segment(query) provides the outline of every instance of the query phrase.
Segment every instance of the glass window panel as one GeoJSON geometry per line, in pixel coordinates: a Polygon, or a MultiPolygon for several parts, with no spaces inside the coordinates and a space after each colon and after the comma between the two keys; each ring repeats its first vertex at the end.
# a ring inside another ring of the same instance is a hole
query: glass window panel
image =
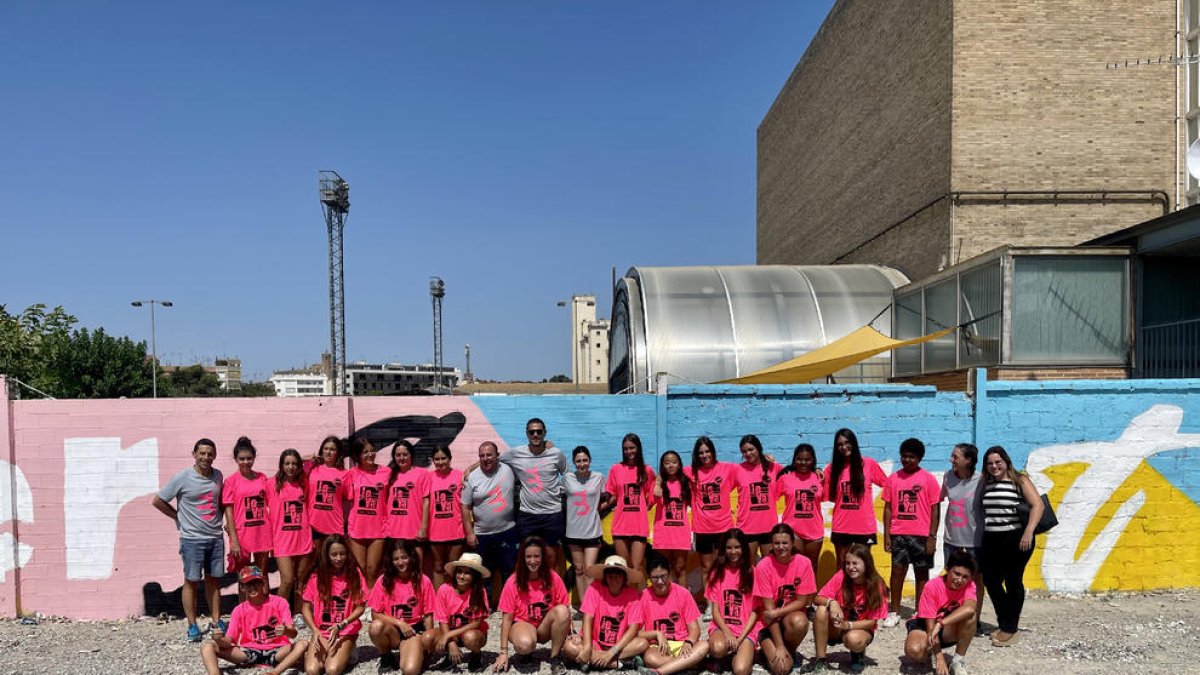
{"type": "Polygon", "coordinates": [[[1054,257],[1024,256],[1015,258],[1013,281],[1012,358],[1014,362],[1041,363],[1124,363],[1127,356],[1127,326],[1126,259],[1119,257],[1054,257]]]}
{"type": "Polygon", "coordinates": [[[995,365],[1000,362],[1000,339],[1002,322],[1000,313],[1002,298],[1001,284],[1002,276],[998,259],[995,263],[965,272],[960,277],[960,323],[975,322],[960,331],[959,356],[960,367],[995,365]]]}
{"type": "MultiPolygon", "coordinates": [[[[900,339],[908,339],[917,337],[921,335],[922,317],[922,292],[918,291],[905,295],[896,297],[895,321],[893,337],[900,339]]],[[[921,373],[921,346],[916,346],[899,348],[893,351],[893,361],[896,375],[909,375],[921,373]]]]}
{"type": "MultiPolygon", "coordinates": [[[[956,277],[925,288],[925,313],[924,334],[928,335],[956,325],[957,283],[956,277]]],[[[946,336],[924,343],[925,354],[924,371],[928,372],[955,369],[956,365],[956,334],[952,333],[946,336]]]]}

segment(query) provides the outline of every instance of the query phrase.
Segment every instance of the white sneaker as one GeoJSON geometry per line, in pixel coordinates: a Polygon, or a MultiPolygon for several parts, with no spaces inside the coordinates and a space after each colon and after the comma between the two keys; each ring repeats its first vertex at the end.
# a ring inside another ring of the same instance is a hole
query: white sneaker
{"type": "Polygon", "coordinates": [[[298,630],[304,630],[306,627],[306,623],[304,619],[303,615],[298,613],[294,615],[293,619],[293,623],[294,627],[298,630]]]}
{"type": "Polygon", "coordinates": [[[901,618],[899,614],[895,612],[890,612],[884,620],[883,619],[882,626],[885,628],[891,628],[895,626],[900,622],[901,618]]]}
{"type": "Polygon", "coordinates": [[[965,657],[954,653],[951,658],[949,664],[949,669],[950,675],[968,675],[968,671],[965,664],[965,657]]]}
{"type": "Polygon", "coordinates": [[[366,607],[364,611],[360,618],[361,623],[366,624],[372,622],[372,611],[370,607],[366,607]]]}

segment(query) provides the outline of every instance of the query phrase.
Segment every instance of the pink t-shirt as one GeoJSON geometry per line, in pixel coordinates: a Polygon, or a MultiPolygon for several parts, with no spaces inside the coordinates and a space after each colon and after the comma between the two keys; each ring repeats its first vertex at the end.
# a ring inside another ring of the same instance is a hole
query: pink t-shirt
{"type": "Polygon", "coordinates": [[[793,472],[788,472],[779,476],[772,484],[773,502],[779,497],[784,498],[784,509],[781,521],[792,527],[798,537],[808,540],[823,539],[825,527],[821,506],[824,496],[822,483],[816,472],[810,472],[804,478],[793,472]]]}
{"type": "Polygon", "coordinates": [[[444,583],[437,589],[434,608],[434,619],[440,624],[446,626],[451,630],[458,629],[476,619],[482,619],[480,630],[486,633],[488,629],[487,619],[489,614],[486,593],[483,595],[484,609],[471,612],[470,605],[471,590],[464,593],[459,593],[452,583],[444,583]]]}
{"type": "MultiPolygon", "coordinates": [[[[358,606],[364,604],[367,585],[364,577],[359,571],[360,597],[351,597],[347,583],[343,574],[335,574],[331,580],[331,592],[329,601],[322,600],[318,588],[318,574],[314,571],[309,577],[302,594],[302,598],[313,606],[313,614],[318,630],[325,631],[334,624],[344,620],[358,606]]],[[[341,631],[340,635],[357,635],[361,629],[361,622],[357,619],[350,623],[341,631]]]]}
{"type": "Polygon", "coordinates": [[[418,467],[411,467],[408,471],[397,473],[389,488],[388,501],[388,511],[385,529],[386,534],[389,538],[415,540],[420,531],[422,503],[429,497],[429,471],[418,467]]]}
{"type": "Polygon", "coordinates": [[[587,588],[579,610],[584,614],[593,616],[593,644],[602,649],[608,649],[614,646],[630,626],[642,623],[641,598],[638,590],[626,585],[616,597],[612,595],[603,581],[594,581],[587,588]]]}
{"type": "Polygon", "coordinates": [[[367,600],[367,604],[373,612],[378,612],[402,620],[411,625],[421,621],[425,616],[433,613],[435,602],[435,591],[429,578],[422,574],[418,574],[410,581],[395,579],[390,593],[384,588],[384,580],[382,576],[376,581],[367,600]],[[418,585],[420,590],[419,599],[413,588],[418,585]]]}
{"type": "Polygon", "coordinates": [[[965,600],[975,600],[977,595],[977,589],[974,581],[969,580],[960,590],[952,590],[946,582],[946,577],[942,575],[930,580],[924,587],[919,603],[917,617],[923,619],[943,619],[961,607],[965,600]]]}
{"type": "MultiPolygon", "coordinates": [[[[844,468],[838,479],[838,488],[832,516],[832,531],[836,533],[864,535],[874,535],[878,532],[873,506],[873,491],[870,485],[884,486],[888,478],[877,463],[869,457],[863,457],[864,487],[863,494],[856,499],[851,490],[851,472],[848,466],[844,468]]],[[[831,500],[833,494],[830,481],[835,479],[829,466],[824,470],[825,482],[824,486],[826,500],[831,500]]]]}
{"type": "Polygon", "coordinates": [[[270,518],[267,502],[268,485],[266,475],[254,471],[252,478],[246,478],[238,471],[224,480],[221,499],[223,505],[231,507],[238,540],[243,553],[270,551],[272,547],[270,518]]]}
{"type": "Polygon", "coordinates": [[[431,542],[443,542],[463,539],[465,535],[462,513],[461,496],[463,477],[463,472],[457,469],[452,469],[443,477],[435,471],[429,473],[430,517],[430,526],[428,535],[431,542]]]}
{"type": "Polygon", "coordinates": [[[776,499],[771,498],[771,484],[781,467],[773,465],[766,470],[766,478],[764,478],[764,468],[762,464],[751,465],[744,462],[734,466],[735,483],[738,490],[737,527],[749,535],[766,534],[779,520],[775,507],[776,499]]]}
{"type": "Polygon", "coordinates": [[[887,617],[888,611],[887,590],[885,586],[880,585],[880,606],[874,610],[869,610],[867,606],[866,589],[862,586],[854,586],[854,598],[852,603],[847,604],[842,596],[843,590],[844,572],[839,570],[821,589],[817,595],[830,599],[835,600],[842,606],[844,614],[849,621],[870,620],[881,620],[887,617]]]}
{"type": "Polygon", "coordinates": [[[345,526],[344,500],[346,495],[343,484],[345,472],[339,468],[326,466],[322,464],[310,469],[307,476],[308,486],[308,515],[312,528],[323,534],[343,534],[345,526]]]}
{"type": "Polygon", "coordinates": [[[693,472],[691,467],[685,467],[685,472],[692,481],[692,523],[693,531],[699,534],[714,534],[723,533],[732,528],[731,494],[735,484],[735,465],[723,462],[719,462],[712,467],[693,472]]]}
{"type": "Polygon", "coordinates": [[[634,536],[647,537],[649,533],[648,520],[649,503],[652,499],[655,474],[651,468],[645,467],[645,480],[639,483],[637,479],[637,468],[623,464],[618,464],[611,467],[607,475],[605,490],[616,498],[616,506],[612,512],[611,531],[614,536],[634,536]]]}
{"type": "Polygon", "coordinates": [[[288,602],[278,595],[267,595],[266,601],[257,607],[248,600],[237,605],[232,612],[226,633],[226,637],[239,647],[260,650],[273,650],[287,645],[291,642],[286,635],[275,635],[276,626],[282,625],[292,628],[293,624],[288,602]]]}
{"type": "MultiPolygon", "coordinates": [[[[738,570],[727,567],[717,581],[709,583],[704,596],[714,605],[714,612],[719,612],[726,625],[735,636],[740,636],[751,614],[756,612],[755,621],[747,635],[757,644],[757,637],[763,626],[761,619],[761,604],[753,595],[753,588],[743,591],[740,587],[740,574],[738,570]]],[[[712,634],[718,630],[715,620],[709,624],[709,633],[712,634]]]]}
{"type": "Polygon", "coordinates": [[[281,489],[277,491],[275,480],[269,480],[268,501],[272,523],[273,556],[278,557],[305,555],[312,551],[312,537],[306,512],[304,492],[299,485],[289,482],[284,482],[281,489]]]}
{"type": "Polygon", "coordinates": [[[889,476],[883,491],[883,500],[891,505],[890,535],[903,535],[930,536],[932,516],[932,507],[939,503],[940,487],[937,480],[930,472],[920,468],[909,475],[901,469],[889,476]]]}
{"type": "Polygon", "coordinates": [[[557,573],[550,571],[551,583],[549,589],[544,588],[540,580],[531,579],[525,592],[519,590],[515,573],[507,579],[501,593],[498,604],[499,611],[512,614],[515,620],[523,621],[538,627],[553,606],[567,605],[570,601],[565,585],[557,573]]]}
{"type": "Polygon", "coordinates": [[[755,568],[753,593],[756,598],[771,598],[774,602],[774,607],[778,609],[791,602],[799,596],[815,594],[817,589],[811,563],[804,555],[793,555],[788,564],[781,564],[772,554],[760,560],[755,568]]]}
{"type": "Polygon", "coordinates": [[[350,469],[345,474],[344,483],[351,505],[347,520],[347,532],[350,537],[358,539],[377,539],[385,536],[384,527],[386,521],[385,494],[390,472],[386,467],[377,464],[373,471],[365,471],[357,466],[350,469]]]}
{"type": "Polygon", "coordinates": [[[691,534],[692,532],[687,513],[687,507],[681,495],[680,482],[663,480],[662,484],[663,498],[653,498],[652,502],[655,507],[653,542],[655,550],[678,550],[687,551],[692,549],[691,534]]]}
{"type": "Polygon", "coordinates": [[[699,620],[700,616],[696,602],[688,590],[677,584],[671,582],[667,597],[660,597],[654,594],[653,589],[647,588],[642,592],[641,601],[642,630],[661,631],[668,640],[682,641],[688,638],[688,626],[691,622],[699,620]]]}

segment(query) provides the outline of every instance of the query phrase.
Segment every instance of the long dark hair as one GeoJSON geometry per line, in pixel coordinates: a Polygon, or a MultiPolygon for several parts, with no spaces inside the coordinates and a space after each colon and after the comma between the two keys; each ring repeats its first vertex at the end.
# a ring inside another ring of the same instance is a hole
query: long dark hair
{"type": "Polygon", "coordinates": [[[422,562],[415,546],[411,541],[403,539],[395,539],[387,549],[382,568],[382,584],[384,589],[388,594],[392,593],[396,582],[401,581],[392,560],[394,554],[397,550],[401,550],[407,554],[410,560],[409,569],[409,582],[412,588],[412,592],[418,606],[421,602],[422,571],[421,573],[422,562]]]}
{"type": "Polygon", "coordinates": [[[364,452],[368,447],[374,449],[374,445],[364,436],[355,436],[351,439],[350,446],[350,454],[356,466],[361,464],[361,459],[364,452]]]}
{"type": "Polygon", "coordinates": [[[683,470],[683,466],[681,458],[678,453],[673,450],[668,450],[660,457],[659,475],[662,479],[664,498],[669,497],[669,485],[668,481],[677,481],[679,484],[679,489],[680,495],[685,505],[691,503],[691,482],[683,470]],[[673,477],[668,477],[665,467],[665,461],[669,456],[674,456],[679,466],[678,473],[673,477]]]}
{"type": "MultiPolygon", "coordinates": [[[[468,616],[479,615],[486,617],[488,613],[488,607],[485,598],[485,586],[481,573],[472,568],[464,566],[454,568],[456,574],[459,569],[464,569],[470,573],[472,577],[471,586],[469,593],[468,610],[468,616]]],[[[452,585],[457,593],[456,580],[452,585]]]]}
{"type": "Polygon", "coordinates": [[[622,447],[622,457],[621,462],[624,463],[624,450],[623,446],[627,442],[633,443],[636,447],[636,453],[633,466],[637,469],[637,483],[640,485],[646,482],[647,476],[642,443],[640,437],[635,433],[627,433],[623,438],[621,443],[622,447]]]}
{"type": "Polygon", "coordinates": [[[761,467],[763,482],[770,483],[770,473],[773,465],[765,456],[762,444],[758,438],[752,434],[746,434],[739,442],[739,451],[742,445],[748,444],[755,448],[758,456],[758,460],[761,467]]]}
{"type": "Polygon", "coordinates": [[[978,449],[974,444],[968,443],[959,443],[954,446],[953,450],[959,450],[965,459],[968,461],[971,475],[973,475],[977,469],[978,455],[978,449]]]}
{"type": "Polygon", "coordinates": [[[406,440],[402,439],[395,442],[392,447],[390,453],[390,459],[388,465],[390,472],[389,481],[389,485],[393,483],[400,471],[399,466],[395,459],[396,452],[399,448],[403,447],[407,449],[412,458],[414,445],[406,440]]]}
{"type": "Polygon", "coordinates": [[[245,450],[251,453],[252,457],[256,457],[257,451],[250,439],[246,436],[242,436],[237,439],[233,448],[232,456],[236,460],[240,451],[245,450]]]}
{"type": "MultiPolygon", "coordinates": [[[[876,569],[870,549],[867,545],[855,542],[847,548],[846,555],[853,555],[864,561],[864,569],[862,580],[868,610],[874,610],[880,607],[887,590],[885,582],[876,569]]],[[[843,582],[841,592],[841,603],[843,607],[854,607],[854,581],[845,573],[843,568],[843,582]]]]}
{"type": "Polygon", "coordinates": [[[346,552],[342,570],[342,575],[346,584],[351,604],[364,599],[364,589],[361,583],[361,574],[356,560],[352,554],[346,538],[339,534],[331,534],[324,538],[318,559],[316,569],[318,591],[322,601],[328,602],[332,595],[332,581],[336,573],[330,560],[330,551],[333,545],[341,544],[346,552]]]}
{"type": "Polygon", "coordinates": [[[997,445],[989,448],[984,454],[983,460],[984,468],[983,474],[984,478],[983,484],[989,484],[997,482],[986,469],[989,456],[993,454],[999,455],[1005,462],[1007,466],[1007,479],[1019,486],[1020,484],[1021,473],[1016,470],[1011,459],[1006,450],[1001,446],[997,445]]]}
{"type": "Polygon", "coordinates": [[[839,437],[846,439],[851,447],[849,462],[851,477],[851,492],[856,499],[862,498],[865,488],[863,461],[857,437],[852,430],[843,427],[835,433],[832,457],[829,474],[830,491],[829,500],[837,504],[840,477],[846,463],[845,459],[838,450],[837,443],[839,437]]]}
{"type": "Polygon", "coordinates": [[[748,538],[742,530],[737,528],[732,528],[721,536],[715,560],[708,577],[708,585],[710,586],[718,582],[725,573],[725,569],[728,564],[728,559],[726,555],[726,545],[729,539],[736,539],[743,551],[738,565],[739,577],[739,590],[743,593],[751,593],[753,588],[753,565],[750,559],[748,544],[748,538]]]}
{"type": "Polygon", "coordinates": [[[706,446],[712,450],[714,459],[714,467],[717,457],[717,453],[714,442],[707,436],[702,435],[698,437],[694,443],[693,447],[691,464],[693,471],[693,475],[698,480],[700,470],[703,465],[699,457],[699,450],[702,446],[706,446]]]}
{"type": "Polygon", "coordinates": [[[283,451],[280,456],[277,474],[275,476],[275,489],[277,494],[281,491],[287,479],[284,472],[284,463],[286,458],[290,457],[294,457],[300,467],[300,471],[293,483],[299,487],[303,495],[307,498],[307,482],[304,478],[303,461],[298,451],[293,448],[288,448],[283,451]]]}
{"type": "Polygon", "coordinates": [[[337,466],[345,455],[345,445],[342,439],[335,435],[331,435],[324,438],[319,445],[315,460],[316,466],[324,465],[323,449],[326,444],[333,443],[336,449],[336,455],[334,465],[337,466]]]}
{"type": "Polygon", "coordinates": [[[788,473],[796,473],[795,466],[800,454],[807,453],[813,456],[814,470],[816,467],[816,455],[814,447],[810,444],[806,443],[800,443],[795,447],[791,462],[786,466],[782,468],[779,475],[781,476],[788,473]]]}
{"type": "Polygon", "coordinates": [[[551,571],[548,567],[546,553],[548,544],[539,536],[530,536],[523,541],[517,554],[516,569],[516,582],[520,591],[527,592],[531,580],[530,573],[525,561],[525,554],[527,549],[534,547],[541,549],[543,556],[542,562],[538,572],[538,579],[544,587],[550,588],[551,580],[551,571]]]}

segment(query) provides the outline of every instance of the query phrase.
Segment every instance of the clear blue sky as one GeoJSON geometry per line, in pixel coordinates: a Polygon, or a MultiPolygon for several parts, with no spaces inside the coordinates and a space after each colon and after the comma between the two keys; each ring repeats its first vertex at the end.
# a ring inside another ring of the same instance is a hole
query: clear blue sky
{"type": "Polygon", "coordinates": [[[597,294],[601,317],[610,311],[610,274],[637,265],[752,264],[754,257],[756,127],[832,4],[831,0],[595,2],[295,2],[179,3],[4,2],[0,9],[4,103],[0,108],[0,227],[4,249],[0,301],[13,312],[35,302],[63,306],[85,325],[148,340],[148,312],[128,306],[133,298],[166,298],[177,304],[156,314],[160,358],[171,364],[236,355],[251,378],[317,361],[328,345],[326,232],[316,193],[317,170],[335,168],[350,182],[352,205],[345,232],[347,358],[430,363],[432,343],[428,276],[445,278],[444,332],[447,363],[463,367],[463,344],[472,343],[472,368],[479,377],[539,379],[570,370],[568,315],[554,304],[576,292],[597,294]]]}

